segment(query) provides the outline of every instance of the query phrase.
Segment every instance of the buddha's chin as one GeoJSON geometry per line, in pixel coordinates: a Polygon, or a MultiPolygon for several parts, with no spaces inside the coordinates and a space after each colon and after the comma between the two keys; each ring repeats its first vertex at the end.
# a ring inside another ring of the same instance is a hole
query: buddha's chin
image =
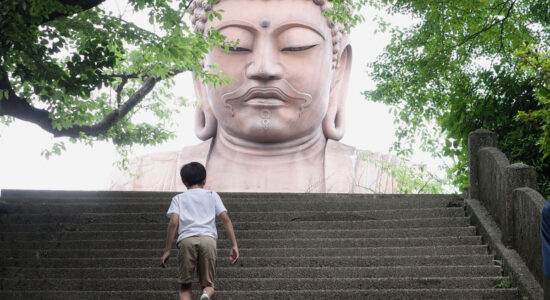
{"type": "Polygon", "coordinates": [[[284,143],[299,139],[306,137],[309,133],[298,130],[301,128],[292,127],[287,124],[282,124],[279,122],[266,122],[265,119],[249,120],[246,122],[240,123],[239,126],[228,126],[231,128],[225,128],[223,130],[235,138],[254,143],[284,143]]]}

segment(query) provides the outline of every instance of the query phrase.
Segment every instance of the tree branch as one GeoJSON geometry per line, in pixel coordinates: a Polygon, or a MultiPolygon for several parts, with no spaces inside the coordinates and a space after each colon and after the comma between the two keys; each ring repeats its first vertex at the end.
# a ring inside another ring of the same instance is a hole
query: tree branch
{"type": "MultiPolygon", "coordinates": [[[[501,26],[501,34],[500,38],[502,43],[503,26],[504,22],[510,17],[511,12],[513,9],[516,2],[517,1],[512,1],[511,5],[509,6],[506,15],[502,18],[504,19],[496,20],[486,25],[481,29],[479,31],[472,34],[466,37],[463,41],[458,44],[457,44],[456,48],[458,48],[465,44],[471,40],[476,39],[477,37],[493,28],[495,26],[500,24],[501,26]]],[[[499,13],[502,12],[502,8],[499,12],[499,13]]],[[[509,1],[505,1],[506,4],[509,1]]]]}
{"type": "MultiPolygon", "coordinates": [[[[31,26],[42,25],[55,19],[62,17],[67,17],[77,13],[81,12],[97,7],[106,0],[58,0],[61,4],[69,6],[75,6],[81,9],[77,12],[55,11],[51,12],[48,16],[40,16],[40,18],[32,17],[31,19],[30,13],[22,11],[17,11],[17,15],[18,13],[23,18],[17,21],[17,26],[31,26]]],[[[9,18],[3,18],[0,22],[0,32],[4,31],[9,25],[9,18]]]]}
{"type": "Polygon", "coordinates": [[[124,87],[127,83],[128,81],[128,77],[122,77],[122,80],[118,87],[116,88],[116,92],[117,108],[120,108],[121,98],[122,95],[121,94],[124,87]]]}
{"type": "Polygon", "coordinates": [[[504,26],[505,22],[510,16],[511,12],[513,9],[515,5],[516,1],[513,1],[509,8],[508,8],[507,12],[505,16],[501,21],[500,26],[500,50],[503,51],[504,51],[504,40],[503,42],[504,36],[504,26]]]}
{"type": "Polygon", "coordinates": [[[155,77],[151,77],[145,80],[141,88],[132,95],[128,99],[124,104],[106,116],[104,119],[93,125],[77,125],[69,128],[58,130],[53,127],[48,110],[38,109],[30,105],[27,100],[16,95],[9,81],[9,76],[5,72],[0,75],[0,90],[7,90],[9,94],[9,98],[0,100],[0,116],[9,115],[25,121],[28,121],[36,124],[46,131],[50,132],[56,137],[71,137],[76,138],[80,137],[82,133],[86,135],[95,137],[105,133],[118,121],[125,117],[136,105],[140,103],[153,88],[160,79],[155,77]]]}
{"type": "MultiPolygon", "coordinates": [[[[76,6],[81,8],[82,10],[80,12],[88,10],[98,6],[106,0],[59,0],[62,4],[72,6],[76,6]]],[[[54,12],[42,20],[41,24],[48,22],[60,17],[67,17],[71,15],[73,15],[65,12],[54,12]]]]}

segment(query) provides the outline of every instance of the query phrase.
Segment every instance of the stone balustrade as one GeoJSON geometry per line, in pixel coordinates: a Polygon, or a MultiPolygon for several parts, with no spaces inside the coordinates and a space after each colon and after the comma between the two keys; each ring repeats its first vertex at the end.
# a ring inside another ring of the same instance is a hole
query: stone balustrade
{"type": "Polygon", "coordinates": [[[542,195],[536,191],[536,173],[533,167],[520,163],[510,164],[508,158],[497,147],[496,134],[483,128],[470,133],[468,141],[469,173],[469,198],[479,200],[488,210],[502,232],[502,243],[508,248],[515,250],[519,255],[535,278],[544,290],[544,299],[550,299],[550,285],[544,274],[542,260],[542,253],[540,231],[540,215],[546,202],[542,195]]]}

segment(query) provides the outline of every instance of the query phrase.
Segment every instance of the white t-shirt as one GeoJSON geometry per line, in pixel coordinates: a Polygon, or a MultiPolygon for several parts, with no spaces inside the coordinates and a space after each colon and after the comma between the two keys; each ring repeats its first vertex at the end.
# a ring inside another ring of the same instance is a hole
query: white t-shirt
{"type": "Polygon", "coordinates": [[[193,236],[210,236],[217,240],[217,233],[215,221],[215,217],[227,210],[222,202],[220,197],[216,192],[199,188],[195,188],[174,196],[166,216],[170,219],[173,213],[179,214],[178,238],[177,241],[178,242],[185,238],[193,236]]]}

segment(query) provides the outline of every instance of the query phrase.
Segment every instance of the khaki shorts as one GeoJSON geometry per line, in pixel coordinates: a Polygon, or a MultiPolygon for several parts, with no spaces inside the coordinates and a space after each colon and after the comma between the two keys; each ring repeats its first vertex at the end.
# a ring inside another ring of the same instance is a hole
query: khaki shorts
{"type": "Polygon", "coordinates": [[[217,259],[216,242],[214,238],[206,236],[194,237],[186,238],[177,243],[178,250],[179,280],[181,284],[188,284],[192,283],[192,278],[196,267],[197,270],[200,284],[204,287],[209,286],[214,287],[214,282],[216,263],[217,259]]]}

